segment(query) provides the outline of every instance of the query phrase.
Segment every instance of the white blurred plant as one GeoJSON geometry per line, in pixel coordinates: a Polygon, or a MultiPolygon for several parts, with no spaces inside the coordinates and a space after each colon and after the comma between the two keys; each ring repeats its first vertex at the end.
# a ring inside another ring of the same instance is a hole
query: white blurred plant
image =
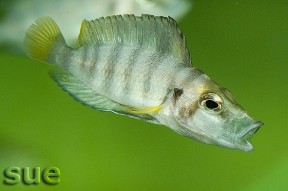
{"type": "Polygon", "coordinates": [[[55,19],[59,25],[65,37],[68,41],[75,40],[79,33],[81,23],[83,19],[93,20],[99,17],[120,14],[133,14],[138,15],[145,14],[149,14],[165,16],[170,16],[177,20],[181,18],[186,13],[187,13],[191,6],[190,0],[80,0],[21,0],[13,0],[4,2],[0,0],[0,5],[6,7],[7,9],[0,19],[0,44],[4,42],[7,44],[12,44],[18,46],[20,46],[23,40],[27,28],[34,22],[36,18],[43,16],[49,16],[55,19]]]}

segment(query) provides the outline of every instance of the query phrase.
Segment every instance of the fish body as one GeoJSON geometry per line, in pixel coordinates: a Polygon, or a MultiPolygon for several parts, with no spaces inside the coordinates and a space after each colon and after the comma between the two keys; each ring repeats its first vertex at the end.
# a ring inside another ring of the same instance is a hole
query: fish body
{"type": "Polygon", "coordinates": [[[174,20],[170,17],[161,17],[149,15],[136,16],[132,15],[118,15],[89,21],[83,20],[78,40],[78,48],[69,47],[54,20],[48,17],[38,19],[27,31],[25,39],[26,52],[32,58],[57,65],[61,68],[51,73],[53,78],[60,86],[77,100],[87,105],[99,110],[112,112],[167,126],[179,133],[202,142],[247,151],[254,149],[249,140],[262,124],[251,118],[236,102],[229,92],[217,84],[201,71],[192,65],[189,52],[186,46],[185,38],[174,20]]]}

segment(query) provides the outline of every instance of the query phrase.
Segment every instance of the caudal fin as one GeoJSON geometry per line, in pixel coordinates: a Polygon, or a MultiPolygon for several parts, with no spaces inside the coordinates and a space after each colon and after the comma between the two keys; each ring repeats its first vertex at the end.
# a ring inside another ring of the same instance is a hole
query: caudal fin
{"type": "Polygon", "coordinates": [[[24,43],[25,50],[27,55],[32,58],[38,60],[49,62],[51,56],[53,56],[60,47],[66,46],[66,43],[62,34],[59,28],[56,23],[52,18],[48,17],[41,17],[43,18],[38,18],[35,22],[35,24],[32,24],[27,31],[26,34],[25,38],[24,43]]]}

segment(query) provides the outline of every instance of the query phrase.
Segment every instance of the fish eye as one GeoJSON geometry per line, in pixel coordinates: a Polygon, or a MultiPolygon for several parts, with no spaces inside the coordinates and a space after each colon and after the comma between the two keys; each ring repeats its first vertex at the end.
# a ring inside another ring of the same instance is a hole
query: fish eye
{"type": "Polygon", "coordinates": [[[200,106],[210,113],[217,113],[221,111],[222,109],[222,99],[217,94],[213,93],[209,93],[202,95],[202,96],[199,101],[200,106]]]}
{"type": "Polygon", "coordinates": [[[220,105],[216,102],[212,100],[209,99],[204,102],[206,103],[204,103],[207,108],[213,110],[217,109],[219,106],[220,105]]]}

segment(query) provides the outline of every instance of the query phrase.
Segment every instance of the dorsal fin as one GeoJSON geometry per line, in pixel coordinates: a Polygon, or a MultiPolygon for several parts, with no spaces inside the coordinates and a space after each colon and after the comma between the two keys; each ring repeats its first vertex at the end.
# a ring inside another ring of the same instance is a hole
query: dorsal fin
{"type": "Polygon", "coordinates": [[[82,23],[81,30],[78,39],[79,46],[90,44],[99,45],[105,45],[109,44],[114,45],[135,46],[141,48],[152,49],[164,54],[170,55],[172,56],[187,66],[191,66],[191,61],[188,49],[187,50],[185,37],[179,29],[175,20],[170,17],[155,16],[149,15],[136,16],[132,15],[118,15],[116,16],[102,17],[98,19],[90,21],[84,20],[82,23]]]}

